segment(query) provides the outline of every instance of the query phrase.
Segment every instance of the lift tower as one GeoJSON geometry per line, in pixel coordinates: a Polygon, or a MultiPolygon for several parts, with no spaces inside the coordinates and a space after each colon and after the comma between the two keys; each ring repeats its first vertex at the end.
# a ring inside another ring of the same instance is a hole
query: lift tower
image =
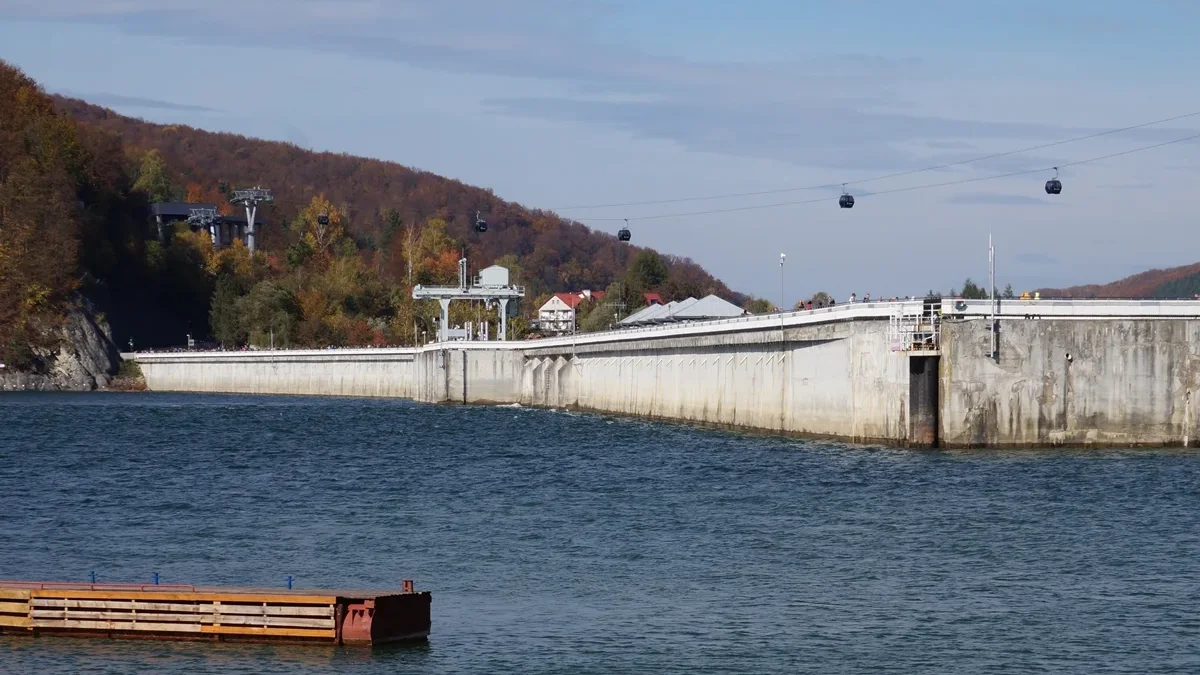
{"type": "Polygon", "coordinates": [[[201,228],[209,233],[211,238],[214,249],[221,247],[221,236],[220,232],[222,219],[215,208],[200,207],[189,209],[189,214],[186,221],[193,227],[201,228]]]}
{"type": "Polygon", "coordinates": [[[246,244],[252,256],[255,251],[257,240],[255,228],[255,221],[258,205],[262,203],[269,203],[274,200],[270,190],[255,186],[257,187],[235,190],[230,198],[231,203],[239,204],[245,207],[247,216],[246,239],[246,244]]]}

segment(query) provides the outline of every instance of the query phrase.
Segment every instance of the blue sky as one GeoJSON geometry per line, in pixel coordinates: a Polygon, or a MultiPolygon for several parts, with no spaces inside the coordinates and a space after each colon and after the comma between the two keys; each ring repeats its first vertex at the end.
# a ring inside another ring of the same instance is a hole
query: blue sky
{"type": "MultiPolygon", "coordinates": [[[[589,209],[566,207],[769,190],[854,181],[1036,145],[1200,110],[1200,90],[1192,85],[1199,55],[1200,3],[1186,1],[844,0],[840,2],[668,0],[0,0],[0,58],[13,62],[48,87],[154,121],[182,123],[392,160],[494,189],[498,195],[615,232],[622,218],[633,218],[634,242],[695,259],[738,290],[779,298],[779,251],[789,253],[784,279],[789,300],[823,289],[841,296],[921,293],[987,277],[987,234],[996,236],[1000,280],[1021,288],[1112,280],[1140,270],[1200,261],[1194,215],[1200,208],[1198,143],[1184,143],[1064,170],[1064,194],[1049,199],[1039,174],[863,198],[850,212],[836,209],[836,189],[693,202],[589,209]],[[823,198],[827,202],[638,221],[643,217],[823,198]]],[[[1200,116],[1168,124],[963,166],[861,184],[859,192],[880,191],[1062,164],[1199,133],[1200,116]]]]}

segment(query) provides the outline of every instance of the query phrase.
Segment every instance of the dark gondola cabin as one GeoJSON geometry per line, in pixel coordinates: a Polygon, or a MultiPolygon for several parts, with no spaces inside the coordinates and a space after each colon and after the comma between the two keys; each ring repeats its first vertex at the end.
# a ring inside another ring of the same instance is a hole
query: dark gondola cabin
{"type": "Polygon", "coordinates": [[[317,224],[324,226],[329,224],[329,216],[323,213],[317,216],[317,224]]]}
{"type": "Polygon", "coordinates": [[[855,201],[853,196],[849,194],[842,194],[839,200],[839,206],[842,208],[853,208],[855,201]]]}
{"type": "Polygon", "coordinates": [[[625,228],[621,228],[618,233],[618,240],[622,242],[627,242],[631,240],[631,231],[625,228]]]}
{"type": "Polygon", "coordinates": [[[481,218],[477,212],[476,219],[474,225],[474,230],[479,233],[483,233],[487,232],[488,228],[487,222],[481,218]]]}
{"type": "Polygon", "coordinates": [[[1056,195],[1061,193],[1062,189],[1062,185],[1059,179],[1055,178],[1047,181],[1045,185],[1045,190],[1047,194],[1056,195]]]}

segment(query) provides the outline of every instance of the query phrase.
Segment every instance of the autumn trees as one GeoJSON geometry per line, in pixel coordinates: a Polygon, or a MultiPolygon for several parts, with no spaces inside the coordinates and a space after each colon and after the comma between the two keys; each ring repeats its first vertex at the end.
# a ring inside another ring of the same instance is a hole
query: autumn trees
{"type": "Polygon", "coordinates": [[[55,113],[52,103],[35,82],[0,61],[0,361],[18,368],[34,367],[39,350],[50,350],[57,344],[57,330],[70,295],[78,287],[77,264],[79,238],[87,216],[79,200],[88,191],[92,179],[88,153],[78,140],[73,123],[55,113]]]}
{"type": "MultiPolygon", "coordinates": [[[[131,119],[77,100],[59,98],[58,106],[85,126],[113,131],[139,152],[155,149],[169,171],[175,171],[176,184],[197,183],[206,186],[261,184],[272,188],[276,200],[267,218],[289,220],[287,228],[272,225],[262,228],[261,248],[281,254],[295,243],[291,219],[309,206],[313,195],[322,193],[344,218],[344,231],[388,283],[408,282],[407,240],[436,218],[444,223],[446,236],[459,247],[454,254],[446,253],[442,264],[452,270],[464,249],[475,269],[511,255],[518,261],[531,297],[542,293],[604,288],[622,276],[641,249],[546,211],[527,208],[499,199],[490,191],[389,162],[345,155],[306,151],[289,144],[251,139],[231,134],[213,133],[178,125],[157,125],[131,119]],[[480,211],[490,225],[486,234],[472,232],[475,211],[480,211]]],[[[671,297],[715,293],[740,304],[744,299],[688,259],[660,256],[672,274],[662,291],[671,297]]],[[[290,252],[296,262],[304,258],[303,246],[290,252]]]]}
{"type": "MultiPolygon", "coordinates": [[[[182,344],[186,336],[214,339],[229,347],[411,344],[436,324],[437,304],[412,300],[413,285],[456,285],[460,257],[468,256],[471,274],[492,263],[509,268],[513,282],[526,287],[525,315],[536,313],[534,298],[555,292],[609,289],[609,299],[585,304],[592,329],[609,327],[612,314],[628,313],[642,304],[644,291],[656,291],[668,300],[717,293],[738,302],[743,300],[693,262],[630,246],[551,213],[505,202],[485,190],[388,162],[302,150],[290,145],[133,120],[82,102],[48,96],[18,70],[0,62],[0,360],[19,364],[55,347],[57,325],[79,292],[97,301],[112,324],[114,341],[155,348],[182,344]],[[178,222],[160,241],[148,209],[157,200],[215,204],[222,215],[233,212],[227,200],[234,185],[270,185],[276,202],[260,216],[260,250],[253,256],[240,243],[215,251],[207,235],[178,222]],[[472,231],[474,212],[481,211],[490,224],[487,234],[472,231]]],[[[494,308],[454,303],[451,322],[479,322],[495,315],[494,308]]],[[[515,337],[523,334],[525,319],[509,321],[515,337]]]]}

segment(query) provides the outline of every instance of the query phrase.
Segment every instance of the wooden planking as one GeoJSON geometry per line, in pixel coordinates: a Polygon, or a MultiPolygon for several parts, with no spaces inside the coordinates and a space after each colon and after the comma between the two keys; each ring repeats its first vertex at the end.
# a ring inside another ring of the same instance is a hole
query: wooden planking
{"type": "Polygon", "coordinates": [[[45,620],[37,619],[30,621],[23,619],[26,623],[19,624],[19,627],[31,627],[35,629],[82,630],[178,633],[198,633],[224,635],[238,635],[280,637],[324,638],[331,639],[336,638],[336,630],[332,628],[325,629],[286,627],[232,626],[171,623],[101,621],[91,620],[45,620]]]}
{"type": "Polygon", "coordinates": [[[48,620],[35,618],[28,623],[33,629],[68,629],[114,631],[188,632],[193,633],[203,632],[200,623],[168,623],[112,621],[61,619],[48,620]]]}
{"type": "Polygon", "coordinates": [[[217,613],[235,615],[281,615],[326,617],[334,614],[333,605],[302,606],[256,605],[225,604],[221,603],[161,603],[137,601],[102,600],[85,600],[46,598],[34,598],[29,603],[36,608],[55,608],[157,611],[205,614],[217,613]]]}
{"type": "Polygon", "coordinates": [[[0,587],[0,600],[27,600],[31,597],[29,589],[17,589],[0,587]]]}
{"type": "Polygon", "coordinates": [[[302,606],[288,607],[268,605],[232,605],[223,603],[219,605],[204,605],[210,612],[219,613],[223,616],[228,615],[303,616],[331,617],[335,614],[333,605],[315,606],[302,606]]]}
{"type": "Polygon", "coordinates": [[[5,627],[28,628],[30,624],[30,619],[26,616],[11,616],[0,615],[0,627],[5,627]]]}
{"type": "Polygon", "coordinates": [[[36,608],[106,609],[115,610],[126,610],[180,612],[200,613],[211,610],[212,604],[188,603],[173,603],[107,600],[86,600],[43,598],[32,598],[30,604],[36,608]]]}
{"type": "Polygon", "coordinates": [[[103,590],[36,589],[29,592],[33,598],[50,598],[73,599],[176,602],[267,603],[305,605],[332,605],[336,603],[336,596],[328,595],[275,594],[265,593],[179,592],[103,590]]]}
{"type": "Polygon", "coordinates": [[[332,629],[274,628],[205,625],[201,628],[203,633],[209,633],[233,635],[268,636],[281,637],[330,638],[336,638],[336,630],[332,629]]]}
{"type": "Polygon", "coordinates": [[[223,625],[237,625],[289,627],[334,628],[334,618],[304,618],[260,616],[238,616],[222,615],[218,616],[207,616],[203,618],[204,623],[209,623],[223,625]]]}
{"type": "Polygon", "coordinates": [[[71,619],[117,621],[158,622],[200,623],[204,615],[190,614],[148,613],[115,612],[80,610],[72,610],[66,613],[62,610],[54,609],[39,610],[35,609],[32,615],[33,619],[60,620],[71,619]]]}
{"type": "Polygon", "coordinates": [[[0,614],[27,614],[29,610],[29,602],[24,602],[6,601],[0,600],[0,614]]]}
{"type": "Polygon", "coordinates": [[[91,620],[117,622],[192,624],[204,623],[209,624],[289,627],[334,628],[334,617],[320,618],[302,618],[282,616],[226,616],[187,614],[141,613],[74,610],[67,613],[58,609],[34,610],[32,618],[37,621],[91,620]]]}

